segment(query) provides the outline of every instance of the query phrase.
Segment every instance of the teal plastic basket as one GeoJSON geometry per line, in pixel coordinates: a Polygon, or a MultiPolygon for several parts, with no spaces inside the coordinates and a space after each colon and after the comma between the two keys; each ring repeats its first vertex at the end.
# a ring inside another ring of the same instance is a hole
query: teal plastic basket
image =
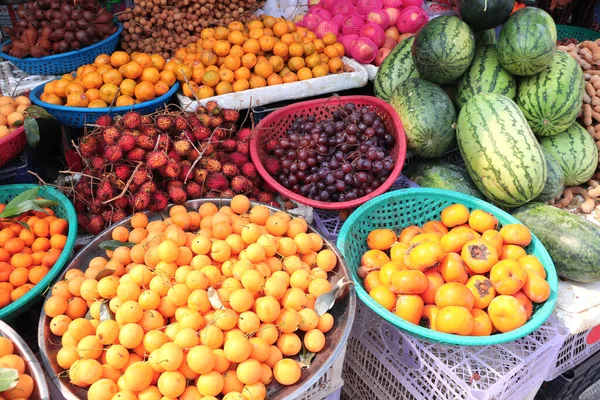
{"type": "Polygon", "coordinates": [[[368,294],[363,285],[363,280],[358,277],[357,272],[362,254],[368,250],[366,239],[370,231],[379,228],[390,228],[397,232],[409,225],[421,225],[433,219],[439,219],[442,210],[452,204],[461,203],[471,210],[480,209],[495,215],[501,225],[519,223],[517,219],[496,207],[484,201],[458,192],[436,189],[417,188],[389,192],[365,203],[354,212],[344,224],[337,241],[337,247],[342,252],[355,283],[359,298],[370,308],[380,316],[395,326],[415,336],[431,341],[447,344],[473,346],[484,346],[504,343],[518,339],[532,332],[541,326],[551,314],[557,298],[558,280],[553,262],[541,242],[534,236],[532,242],[526,249],[528,254],[534,254],[546,268],[547,278],[551,291],[550,298],[541,304],[535,304],[532,316],[525,325],[513,331],[478,337],[474,336],[463,336],[438,332],[411,323],[397,316],[380,305],[368,294]]]}
{"type": "Polygon", "coordinates": [[[557,39],[561,40],[569,38],[573,38],[580,42],[584,41],[589,40],[593,41],[600,38],[600,32],[598,32],[588,29],[575,26],[565,25],[557,25],[557,39]]]}
{"type": "MultiPolygon", "coordinates": [[[[50,187],[40,186],[39,196],[46,199],[58,201],[58,206],[52,207],[56,216],[66,220],[69,224],[66,244],[59,258],[43,279],[29,291],[16,301],[11,303],[5,307],[0,309],[0,319],[5,320],[9,320],[13,319],[34,305],[36,301],[43,299],[42,293],[47,289],[65,266],[74,250],[77,233],[77,229],[78,223],[75,210],[68,198],[54,188],[50,187]]],[[[0,202],[5,204],[24,191],[39,186],[32,184],[15,184],[15,185],[0,186],[0,202]]]]}

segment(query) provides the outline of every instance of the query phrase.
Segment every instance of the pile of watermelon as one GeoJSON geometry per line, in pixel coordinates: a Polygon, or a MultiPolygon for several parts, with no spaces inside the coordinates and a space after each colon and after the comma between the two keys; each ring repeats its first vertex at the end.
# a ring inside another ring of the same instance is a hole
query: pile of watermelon
{"type": "MultiPolygon", "coordinates": [[[[541,204],[559,197],[565,187],[584,184],[592,177],[598,164],[598,149],[593,139],[577,120],[585,93],[583,72],[577,62],[565,52],[556,49],[557,29],[550,15],[538,8],[526,7],[511,13],[514,2],[506,0],[457,0],[458,16],[441,16],[430,21],[413,37],[405,39],[391,52],[379,69],[374,83],[375,95],[391,103],[400,116],[406,133],[409,148],[416,157],[406,174],[422,186],[450,189],[481,197],[526,219],[530,228],[546,245],[555,262],[560,275],[571,279],[588,281],[600,278],[600,268],[580,254],[577,267],[570,265],[565,255],[576,256],[567,245],[560,246],[553,241],[555,226],[548,226],[547,221],[564,221],[564,235],[575,237],[580,234],[567,228],[579,226],[565,211],[541,204]],[[460,153],[465,168],[449,164],[443,158],[455,149],[460,153]],[[498,36],[493,30],[501,24],[498,36]]],[[[593,238],[580,238],[596,258],[600,253],[600,228],[586,227],[597,233],[593,238]]]]}

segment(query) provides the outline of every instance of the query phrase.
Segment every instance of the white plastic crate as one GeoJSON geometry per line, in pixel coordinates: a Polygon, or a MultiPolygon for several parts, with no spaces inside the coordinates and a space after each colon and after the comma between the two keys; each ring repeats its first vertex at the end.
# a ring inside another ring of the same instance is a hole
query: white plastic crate
{"type": "Polygon", "coordinates": [[[352,398],[371,399],[394,399],[415,398],[419,400],[445,399],[494,400],[515,399],[537,388],[547,376],[555,364],[557,355],[565,336],[555,320],[550,320],[535,332],[517,341],[500,345],[482,347],[454,346],[437,344],[416,339],[402,332],[385,321],[359,301],[352,334],[348,343],[343,378],[345,382],[344,393],[352,398]]]}
{"type": "Polygon", "coordinates": [[[572,335],[566,337],[558,353],[557,360],[555,366],[550,372],[546,380],[549,381],[556,378],[565,372],[574,368],[600,350],[600,342],[599,338],[600,325],[587,331],[572,335]]]}
{"type": "Polygon", "coordinates": [[[335,392],[339,390],[344,384],[342,377],[342,372],[345,359],[346,348],[344,348],[329,370],[300,398],[297,400],[318,400],[325,399],[329,400],[328,396],[333,395],[335,396],[335,392]]]}

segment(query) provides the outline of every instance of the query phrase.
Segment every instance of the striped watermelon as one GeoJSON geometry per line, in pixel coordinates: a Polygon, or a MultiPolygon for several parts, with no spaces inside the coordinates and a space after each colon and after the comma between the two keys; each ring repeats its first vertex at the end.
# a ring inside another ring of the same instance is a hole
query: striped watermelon
{"type": "Polygon", "coordinates": [[[418,73],[413,63],[411,52],[412,45],[414,41],[414,35],[401,41],[391,52],[385,59],[379,68],[374,81],[374,91],[376,96],[388,102],[393,91],[398,84],[409,78],[418,77],[418,73]]]}
{"type": "Polygon", "coordinates": [[[560,165],[552,155],[542,146],[542,150],[544,154],[544,158],[546,162],[547,170],[547,178],[543,190],[534,201],[543,202],[551,200],[560,194],[564,187],[564,174],[560,165]]]}
{"type": "Polygon", "coordinates": [[[494,93],[482,93],[475,96],[464,105],[459,114],[457,126],[457,142],[469,174],[476,185],[489,200],[503,207],[512,208],[529,202],[540,194],[545,185],[547,170],[541,147],[537,141],[518,106],[507,97],[494,93]]]}
{"type": "Polygon", "coordinates": [[[570,186],[579,185],[589,180],[593,175],[598,165],[598,150],[593,139],[585,129],[575,121],[566,131],[554,136],[540,138],[541,145],[554,157],[561,167],[564,174],[564,182],[566,186],[570,186]]]}
{"type": "Polygon", "coordinates": [[[556,51],[548,68],[532,76],[522,78],[519,83],[517,103],[528,121],[532,130],[536,135],[543,136],[555,135],[566,130],[576,119],[583,100],[584,86],[583,72],[574,58],[562,51],[556,51]]]}
{"type": "Polygon", "coordinates": [[[428,22],[417,34],[412,47],[412,55],[414,63],[421,77],[430,81],[441,84],[452,82],[461,76],[467,69],[473,59],[475,52],[475,40],[473,32],[467,24],[455,16],[440,16],[428,22]]]}
{"type": "Polygon", "coordinates": [[[457,98],[457,102],[460,109],[469,99],[479,93],[496,93],[501,94],[514,100],[516,93],[516,81],[512,74],[505,70],[498,61],[498,54],[495,45],[487,45],[477,49],[473,62],[467,71],[458,81],[457,98]]]}
{"type": "Polygon", "coordinates": [[[475,31],[474,34],[476,42],[476,47],[478,47],[488,45],[496,44],[497,39],[496,37],[496,33],[495,29],[487,29],[489,30],[475,31]]]}
{"type": "Polygon", "coordinates": [[[415,154],[423,158],[437,158],[452,148],[454,144],[455,138],[456,113],[453,104],[442,88],[428,81],[418,78],[410,78],[396,86],[390,99],[390,103],[398,113],[402,122],[408,142],[408,147],[413,150],[415,154]]]}
{"type": "Polygon", "coordinates": [[[527,76],[540,72],[550,64],[556,45],[556,28],[550,16],[542,9],[526,7],[515,12],[503,25],[498,38],[497,45],[499,60],[506,70],[516,75],[527,76]]]}

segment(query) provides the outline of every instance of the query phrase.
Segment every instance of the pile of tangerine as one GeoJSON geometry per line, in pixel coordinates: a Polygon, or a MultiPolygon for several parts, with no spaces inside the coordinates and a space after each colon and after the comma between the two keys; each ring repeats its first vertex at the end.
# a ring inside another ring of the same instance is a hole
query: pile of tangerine
{"type": "Polygon", "coordinates": [[[294,385],[301,377],[301,367],[294,358],[304,346],[310,352],[319,352],[325,345],[325,334],[333,327],[334,319],[328,312],[319,317],[314,310],[315,298],[332,289],[326,275],[338,265],[334,251],[324,248],[320,235],[307,232],[307,222],[281,211],[273,214],[261,204],[250,209],[249,199],[240,194],[233,198],[230,205],[219,208],[211,203],[203,203],[197,211],[189,211],[183,206],[172,206],[168,219],[149,222],[146,214],[138,213],[131,218],[131,229],[121,226],[114,228],[111,235],[114,240],[137,243],[131,248],[123,246],[91,260],[85,272],[72,268],[54,287],[44,307],[53,334],[61,337],[62,347],[55,357],[59,366],[68,372],[69,379],[75,385],[88,388],[88,399],[213,399],[224,394],[224,399],[266,399],[266,385],[274,379],[281,385],[294,385]],[[101,319],[101,308],[105,302],[115,315],[114,319],[101,319]],[[83,318],[89,309],[92,319],[83,318]]]}
{"type": "Polygon", "coordinates": [[[362,255],[360,274],[364,279],[364,286],[374,300],[389,311],[410,322],[439,332],[470,336],[488,336],[497,331],[508,332],[523,326],[531,317],[534,303],[543,303],[550,295],[550,287],[547,281],[544,267],[536,256],[527,254],[525,248],[533,239],[528,228],[519,224],[507,224],[498,231],[498,220],[494,215],[480,210],[469,211],[465,205],[453,204],[442,210],[440,220],[427,221],[422,227],[408,226],[398,235],[390,229],[378,229],[370,232],[367,239],[368,250],[362,255]]]}
{"type": "Polygon", "coordinates": [[[0,337],[0,368],[10,368],[15,370],[19,373],[18,380],[13,388],[0,392],[0,398],[10,400],[29,399],[32,395],[35,385],[33,378],[31,377],[28,365],[22,357],[17,354],[14,354],[14,345],[12,341],[5,337],[0,337]]]}
{"type": "Polygon", "coordinates": [[[118,107],[131,105],[151,100],[167,93],[177,80],[173,71],[165,69],[166,60],[159,54],[150,54],[134,52],[130,55],[122,51],[116,51],[110,55],[104,54],[97,56],[93,64],[84,65],[78,68],[75,75],[67,74],[56,80],[47,83],[44,87],[44,93],[39,97],[41,101],[51,104],[75,107],[102,108],[113,104],[118,107]]]}

